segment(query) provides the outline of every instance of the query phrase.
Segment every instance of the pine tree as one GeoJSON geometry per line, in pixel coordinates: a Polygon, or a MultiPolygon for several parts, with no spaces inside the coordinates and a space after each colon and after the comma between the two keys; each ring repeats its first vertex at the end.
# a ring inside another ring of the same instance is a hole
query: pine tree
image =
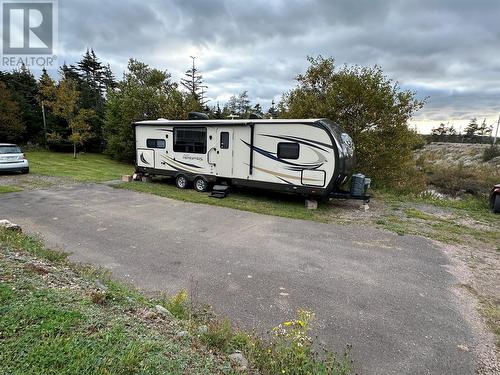
{"type": "Polygon", "coordinates": [[[0,139],[7,142],[16,142],[21,139],[26,127],[22,121],[20,109],[16,101],[12,100],[11,93],[7,86],[4,82],[0,81],[0,139]]]}
{"type": "Polygon", "coordinates": [[[464,131],[466,136],[470,138],[476,135],[479,129],[479,127],[477,123],[477,119],[473,117],[467,126],[464,131]]]}
{"type": "Polygon", "coordinates": [[[271,103],[271,106],[268,111],[268,116],[272,119],[277,117],[277,112],[274,99],[273,99],[271,103]]]}
{"type": "Polygon", "coordinates": [[[192,67],[185,72],[185,78],[181,78],[181,84],[195,100],[199,101],[201,105],[204,105],[203,100],[204,88],[207,88],[203,84],[203,79],[201,74],[195,64],[195,57],[191,56],[192,60],[192,67]]]}

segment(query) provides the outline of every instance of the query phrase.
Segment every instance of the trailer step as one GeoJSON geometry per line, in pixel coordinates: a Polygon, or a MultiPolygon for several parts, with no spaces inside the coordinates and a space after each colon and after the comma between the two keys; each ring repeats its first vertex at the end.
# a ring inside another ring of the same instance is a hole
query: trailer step
{"type": "Polygon", "coordinates": [[[210,195],[210,197],[219,198],[219,199],[224,198],[226,197],[230,190],[230,187],[226,185],[214,185],[212,191],[210,195]]]}

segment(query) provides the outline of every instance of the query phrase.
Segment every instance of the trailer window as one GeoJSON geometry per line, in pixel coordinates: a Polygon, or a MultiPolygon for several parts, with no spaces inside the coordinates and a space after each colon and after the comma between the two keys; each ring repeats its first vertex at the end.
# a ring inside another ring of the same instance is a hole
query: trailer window
{"type": "Polygon", "coordinates": [[[166,141],[162,139],[148,139],[147,138],[146,143],[147,148],[156,148],[165,149],[166,147],[166,141]]]}
{"type": "Polygon", "coordinates": [[[190,127],[188,128],[174,128],[174,141],[173,150],[176,152],[192,153],[205,154],[206,150],[207,139],[206,128],[194,128],[190,127]]]}
{"type": "Polygon", "coordinates": [[[299,144],[297,143],[291,143],[279,142],[277,148],[277,157],[281,159],[298,159],[299,157],[299,144]]]}
{"type": "Polygon", "coordinates": [[[229,132],[221,132],[220,135],[220,148],[223,149],[229,149],[229,132]]]}

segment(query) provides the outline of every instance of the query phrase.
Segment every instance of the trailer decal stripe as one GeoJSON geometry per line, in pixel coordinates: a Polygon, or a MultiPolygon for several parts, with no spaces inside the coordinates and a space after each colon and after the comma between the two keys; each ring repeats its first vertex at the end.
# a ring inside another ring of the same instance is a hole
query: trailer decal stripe
{"type": "MultiPolygon", "coordinates": [[[[182,167],[186,166],[193,167],[199,169],[203,169],[202,167],[187,163],[182,162],[175,159],[170,158],[167,156],[161,155],[161,156],[163,159],[169,161],[167,162],[175,163],[179,164],[182,167]]],[[[176,167],[179,168],[179,166],[176,167]]],[[[194,172],[196,171],[191,171],[194,172]]]]}
{"type": "MultiPolygon", "coordinates": [[[[292,141],[310,146],[311,147],[317,148],[323,151],[327,151],[324,148],[320,147],[313,143],[318,143],[317,141],[291,136],[279,136],[264,134],[258,134],[267,137],[279,139],[292,141]]],[[[331,146],[323,143],[319,143],[329,148],[334,148],[331,146]]]]}
{"type": "MultiPolygon", "coordinates": [[[[282,173],[276,172],[262,168],[261,168],[254,166],[255,169],[260,171],[266,173],[270,174],[280,179],[282,179],[279,177],[284,177],[290,179],[297,180],[301,180],[301,179],[301,177],[294,176],[282,173]]],[[[310,178],[303,178],[302,180],[305,181],[324,181],[322,180],[314,179],[310,178]]]]}
{"type": "MultiPolygon", "coordinates": [[[[304,169],[315,169],[323,165],[325,161],[327,161],[325,157],[321,154],[315,151],[318,156],[318,160],[312,163],[299,164],[287,161],[277,157],[270,152],[255,146],[253,146],[253,150],[254,150],[260,154],[269,158],[276,161],[286,164],[304,169]]],[[[249,147],[251,147],[250,144],[241,139],[240,140],[249,147]]]]}

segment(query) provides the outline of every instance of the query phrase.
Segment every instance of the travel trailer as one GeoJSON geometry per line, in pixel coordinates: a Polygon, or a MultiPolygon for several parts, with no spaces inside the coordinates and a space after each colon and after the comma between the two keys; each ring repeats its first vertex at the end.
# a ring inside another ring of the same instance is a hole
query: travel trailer
{"type": "Polygon", "coordinates": [[[273,190],[298,193],[307,196],[321,196],[325,197],[340,191],[340,186],[350,175],[353,163],[354,147],[352,140],[338,125],[327,119],[257,119],[211,120],[201,117],[195,120],[159,120],[134,122],[136,149],[136,173],[153,176],[174,176],[178,188],[184,189],[193,184],[194,189],[201,192],[207,191],[213,183],[226,183],[230,185],[255,187],[273,190]]]}

